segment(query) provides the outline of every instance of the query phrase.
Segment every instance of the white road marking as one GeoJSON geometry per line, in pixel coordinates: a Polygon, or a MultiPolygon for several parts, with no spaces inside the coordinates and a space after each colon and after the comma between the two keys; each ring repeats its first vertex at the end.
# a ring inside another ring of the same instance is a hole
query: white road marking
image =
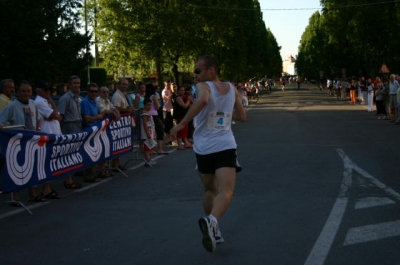
{"type": "MultiPolygon", "coordinates": [[[[25,208],[24,210],[23,207],[21,207],[19,208],[11,211],[0,215],[0,219],[2,219],[19,213],[24,212],[25,212],[25,208]]],[[[39,202],[32,205],[25,207],[28,208],[30,210],[32,210],[43,206],[50,203],[49,201],[44,201],[46,202],[39,202]]]]}
{"type": "Polygon", "coordinates": [[[76,193],[82,192],[97,186],[102,184],[104,183],[112,180],[112,178],[106,178],[102,180],[101,181],[92,183],[93,184],[85,185],[84,187],[74,190],[75,194],[76,193]]]}
{"type": "Polygon", "coordinates": [[[343,245],[345,246],[377,240],[392,237],[400,236],[400,221],[394,221],[392,222],[387,222],[378,224],[370,225],[363,226],[349,229],[349,231],[346,237],[345,241],[343,245]]]}
{"type": "MultiPolygon", "coordinates": [[[[338,197],[333,207],[326,223],[321,233],[314,246],[305,263],[307,265],[320,265],[324,264],[325,260],[329,253],[333,241],[336,235],[348,203],[348,199],[346,194],[352,183],[352,171],[354,170],[367,179],[373,184],[385,191],[385,192],[400,201],[400,194],[384,184],[362,169],[352,162],[342,149],[335,149],[341,157],[344,163],[344,169],[342,183],[338,197]]],[[[400,221],[393,221],[395,222],[390,222],[371,225],[349,229],[344,245],[348,245],[376,240],[391,237],[400,236],[400,221]]],[[[393,202],[390,198],[386,203],[390,201],[393,202]]],[[[386,200],[380,200],[381,203],[386,200]]]]}
{"type": "Polygon", "coordinates": [[[394,204],[396,203],[392,200],[386,197],[365,197],[367,198],[358,199],[355,205],[355,209],[363,209],[377,206],[381,206],[390,204],[394,204]]]}
{"type": "Polygon", "coordinates": [[[335,203],[333,207],[326,223],[321,233],[312,250],[304,264],[307,265],[320,265],[324,264],[326,258],[332,245],[334,239],[336,235],[340,225],[346,208],[348,203],[348,198],[338,198],[335,203]]]}
{"type": "Polygon", "coordinates": [[[305,265],[320,265],[324,264],[325,260],[328,255],[334,239],[340,226],[343,217],[348,203],[348,198],[345,197],[345,195],[352,182],[352,167],[350,159],[346,157],[341,149],[336,150],[342,158],[344,163],[344,169],[342,183],[338,197],[325,224],[323,229],[305,263],[305,265]]]}
{"type": "Polygon", "coordinates": [[[392,196],[398,200],[400,200],[400,193],[397,192],[392,189],[375,178],[367,172],[357,166],[358,165],[352,164],[354,170],[358,172],[361,175],[373,183],[373,184],[382,189],[388,194],[392,196]]]}

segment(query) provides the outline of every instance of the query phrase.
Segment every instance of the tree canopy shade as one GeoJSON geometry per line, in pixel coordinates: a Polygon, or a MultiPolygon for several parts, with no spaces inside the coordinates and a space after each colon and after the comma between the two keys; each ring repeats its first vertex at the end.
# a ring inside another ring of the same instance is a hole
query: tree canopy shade
{"type": "Polygon", "coordinates": [[[219,62],[221,71],[221,77],[230,80],[243,80],[254,77],[263,77],[267,71],[270,76],[274,75],[280,76],[282,68],[282,60],[280,56],[280,49],[271,31],[266,29],[263,21],[258,0],[162,0],[153,1],[141,0],[88,0],[92,16],[92,23],[98,46],[99,44],[102,65],[116,77],[132,73],[140,79],[156,72],[158,77],[161,82],[164,75],[172,76],[175,81],[179,81],[179,72],[190,73],[193,69],[194,62],[197,57],[207,54],[216,57],[219,62]]]}
{"type": "Polygon", "coordinates": [[[346,76],[367,76],[372,77],[379,75],[378,70],[384,62],[393,73],[400,72],[400,52],[397,48],[400,44],[396,31],[400,23],[400,1],[389,2],[385,0],[321,0],[322,12],[317,12],[312,15],[300,41],[299,52],[296,64],[299,74],[313,78],[318,78],[320,70],[324,72],[326,76],[333,78],[342,76],[341,69],[346,69],[346,76]]]}
{"type": "Polygon", "coordinates": [[[47,80],[51,82],[65,82],[69,75],[80,73],[81,69],[85,67],[86,63],[84,49],[88,42],[88,38],[78,31],[81,19],[79,13],[82,1],[72,0],[2,0],[0,3],[0,32],[2,32],[0,46],[0,79],[7,78],[12,78],[17,81],[22,79],[27,80],[34,84],[42,80],[47,80]]]}

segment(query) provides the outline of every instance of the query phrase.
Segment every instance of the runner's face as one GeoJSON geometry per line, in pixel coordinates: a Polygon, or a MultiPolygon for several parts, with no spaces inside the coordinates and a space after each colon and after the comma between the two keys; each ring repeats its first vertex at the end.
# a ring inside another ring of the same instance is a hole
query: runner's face
{"type": "Polygon", "coordinates": [[[206,67],[204,61],[202,60],[198,60],[195,65],[194,76],[194,80],[196,80],[198,82],[204,82],[209,80],[208,75],[208,67],[206,67]]]}

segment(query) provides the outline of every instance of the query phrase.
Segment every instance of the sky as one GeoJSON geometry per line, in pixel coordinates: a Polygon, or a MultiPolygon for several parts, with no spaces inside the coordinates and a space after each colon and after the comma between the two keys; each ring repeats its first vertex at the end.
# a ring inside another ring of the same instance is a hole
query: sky
{"type": "Polygon", "coordinates": [[[263,13],[263,19],[267,28],[269,28],[277,40],[279,46],[281,46],[281,56],[284,61],[286,59],[291,55],[296,58],[297,53],[300,40],[303,33],[309,22],[309,18],[317,11],[321,9],[320,0],[281,0],[277,1],[271,0],[258,0],[260,4],[261,10],[263,13]]]}

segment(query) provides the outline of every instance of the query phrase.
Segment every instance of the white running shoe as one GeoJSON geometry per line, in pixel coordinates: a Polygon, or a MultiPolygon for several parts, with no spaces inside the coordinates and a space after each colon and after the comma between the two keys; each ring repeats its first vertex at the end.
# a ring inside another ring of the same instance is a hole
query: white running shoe
{"type": "Polygon", "coordinates": [[[214,252],[216,248],[216,240],[215,236],[217,229],[217,224],[208,216],[199,219],[198,224],[199,222],[200,229],[203,235],[202,243],[205,249],[210,252],[214,252]]]}
{"type": "Polygon", "coordinates": [[[152,159],[148,162],[152,165],[156,165],[157,163],[158,162],[152,159]]]}
{"type": "Polygon", "coordinates": [[[217,226],[217,229],[215,235],[216,244],[221,244],[225,242],[223,238],[220,230],[219,227],[218,222],[216,228],[217,226]]]}

